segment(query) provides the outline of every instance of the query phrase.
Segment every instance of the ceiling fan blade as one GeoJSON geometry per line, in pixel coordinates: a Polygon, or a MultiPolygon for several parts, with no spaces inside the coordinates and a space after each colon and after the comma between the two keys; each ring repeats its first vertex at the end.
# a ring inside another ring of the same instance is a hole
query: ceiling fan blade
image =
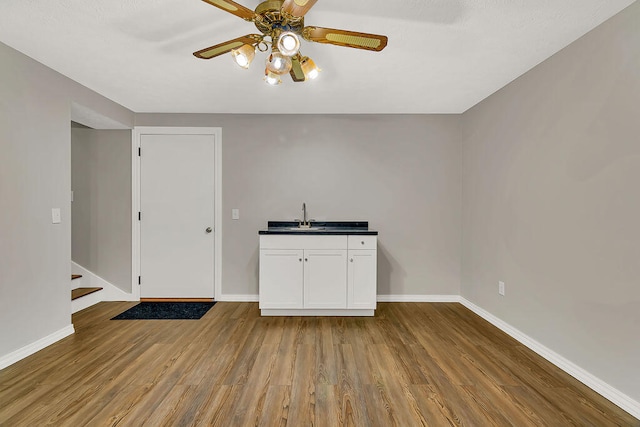
{"type": "Polygon", "coordinates": [[[292,58],[292,67],[290,73],[291,78],[295,82],[304,82],[306,79],[300,63],[301,56],[302,55],[298,54],[292,58]]]}
{"type": "Polygon", "coordinates": [[[388,40],[387,36],[335,29],[308,26],[303,29],[302,34],[303,38],[309,41],[353,48],[375,51],[381,51],[386,47],[388,40]]]}
{"type": "Polygon", "coordinates": [[[281,13],[287,14],[291,15],[295,17],[303,17],[313,6],[318,0],[285,0],[283,4],[281,9],[281,13]]]}
{"type": "Polygon", "coordinates": [[[244,45],[244,44],[253,45],[260,40],[262,36],[253,34],[236,38],[198,51],[193,53],[194,56],[203,59],[210,59],[221,55],[227,53],[244,45]]]}
{"type": "Polygon", "coordinates": [[[243,6],[231,0],[202,0],[207,3],[217,7],[239,17],[248,21],[254,21],[257,15],[254,11],[243,6]]]}

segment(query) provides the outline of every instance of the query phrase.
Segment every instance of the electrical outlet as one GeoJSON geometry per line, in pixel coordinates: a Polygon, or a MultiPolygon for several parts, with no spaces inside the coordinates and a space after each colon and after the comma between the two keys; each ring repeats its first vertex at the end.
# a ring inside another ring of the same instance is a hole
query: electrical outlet
{"type": "Polygon", "coordinates": [[[52,222],[53,224],[57,224],[61,223],[61,212],[60,208],[52,208],[51,212],[52,214],[52,222]]]}
{"type": "Polygon", "coordinates": [[[505,282],[501,281],[498,282],[499,287],[498,291],[500,296],[505,296],[505,282]]]}

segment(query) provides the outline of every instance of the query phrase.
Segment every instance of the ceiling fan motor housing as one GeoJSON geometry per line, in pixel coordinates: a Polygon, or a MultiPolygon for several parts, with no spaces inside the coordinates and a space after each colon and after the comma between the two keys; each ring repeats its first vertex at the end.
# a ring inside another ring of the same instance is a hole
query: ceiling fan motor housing
{"type": "Polygon", "coordinates": [[[291,15],[280,13],[284,0],[268,0],[261,3],[256,7],[255,11],[259,18],[255,20],[255,24],[258,30],[264,34],[272,37],[282,32],[289,31],[300,34],[304,26],[304,17],[295,17],[291,15]]]}

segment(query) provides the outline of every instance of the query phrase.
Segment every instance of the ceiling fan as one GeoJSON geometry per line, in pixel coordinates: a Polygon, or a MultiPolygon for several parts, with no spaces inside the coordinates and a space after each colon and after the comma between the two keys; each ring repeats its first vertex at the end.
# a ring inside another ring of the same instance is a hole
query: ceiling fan
{"type": "Polygon", "coordinates": [[[248,68],[255,56],[256,49],[262,52],[271,51],[266,63],[265,80],[268,84],[277,85],[281,83],[281,76],[289,73],[294,82],[301,82],[318,77],[319,70],[312,59],[300,54],[300,38],[307,41],[374,51],[380,51],[386,47],[388,40],[387,36],[336,29],[304,25],[304,16],[318,0],[267,0],[260,3],[254,11],[231,0],[202,0],[208,3],[254,24],[262,34],[249,34],[194,52],[195,56],[202,59],[210,59],[231,52],[235,62],[243,68],[248,68]]]}

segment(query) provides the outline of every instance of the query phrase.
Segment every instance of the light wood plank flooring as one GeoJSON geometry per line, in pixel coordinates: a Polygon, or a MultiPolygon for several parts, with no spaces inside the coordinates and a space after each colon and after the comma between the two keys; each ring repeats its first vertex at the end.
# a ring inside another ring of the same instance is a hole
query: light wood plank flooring
{"type": "Polygon", "coordinates": [[[72,315],[77,333],[0,372],[0,426],[116,426],[254,426],[456,426],[640,426],[640,422],[456,303],[380,303],[375,318],[260,318],[257,303],[218,303],[200,320],[165,320],[113,321],[109,320],[135,303],[101,303],[72,315]]]}

